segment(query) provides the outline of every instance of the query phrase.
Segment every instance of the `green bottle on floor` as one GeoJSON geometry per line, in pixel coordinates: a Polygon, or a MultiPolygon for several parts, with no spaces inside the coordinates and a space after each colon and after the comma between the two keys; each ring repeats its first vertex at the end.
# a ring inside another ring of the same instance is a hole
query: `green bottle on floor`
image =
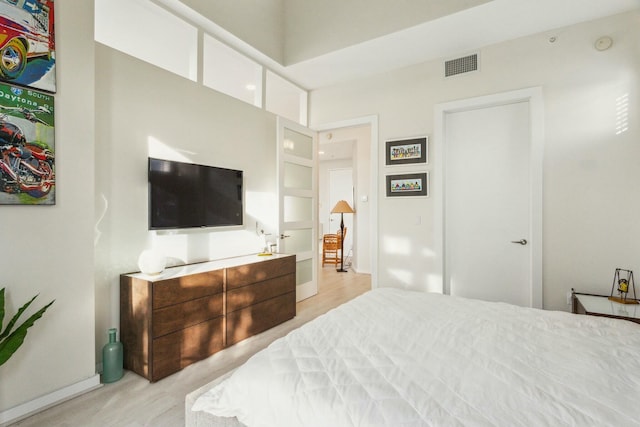
{"type": "Polygon", "coordinates": [[[103,383],[111,383],[119,380],[123,375],[123,346],[121,342],[116,341],[116,336],[117,328],[112,328],[108,330],[109,336],[109,342],[103,347],[102,352],[103,367],[102,380],[103,383]]]}

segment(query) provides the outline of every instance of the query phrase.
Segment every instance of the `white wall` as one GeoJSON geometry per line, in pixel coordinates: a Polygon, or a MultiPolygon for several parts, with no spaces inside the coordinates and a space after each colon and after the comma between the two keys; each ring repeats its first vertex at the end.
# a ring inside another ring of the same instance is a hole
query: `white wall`
{"type": "Polygon", "coordinates": [[[57,300],[39,321],[30,329],[23,345],[6,364],[0,367],[0,413],[42,395],[91,378],[95,375],[94,344],[94,255],[93,251],[94,189],[94,89],[93,2],[78,2],[74,0],[55,0],[57,94],[55,100],[56,206],[0,206],[0,254],[2,273],[0,286],[6,287],[7,309],[5,324],[18,308],[34,295],[40,294],[33,305],[37,309],[52,300],[57,300]]]}
{"type": "Polygon", "coordinates": [[[237,0],[233,1],[223,0],[181,0],[181,2],[203,15],[211,17],[219,26],[279,63],[284,63],[284,33],[285,29],[284,14],[284,0],[237,0]]]}
{"type": "Polygon", "coordinates": [[[319,238],[322,238],[322,234],[336,233],[339,228],[339,220],[330,221],[331,217],[330,211],[333,207],[330,203],[329,197],[330,195],[330,182],[329,175],[331,170],[340,169],[353,169],[354,163],[352,159],[339,159],[333,160],[320,161],[318,169],[319,181],[318,207],[320,227],[323,227],[318,230],[319,234],[319,238]]]}
{"type": "Polygon", "coordinates": [[[385,0],[352,1],[336,0],[285,0],[284,16],[285,32],[285,64],[290,65],[334,51],[415,26],[488,2],[490,0],[424,0],[398,3],[385,0]]]}
{"type": "MultiPolygon", "coordinates": [[[[572,287],[582,291],[609,293],[615,267],[640,270],[640,225],[634,217],[640,206],[637,195],[640,170],[637,166],[640,151],[638,122],[640,61],[640,11],[632,12],[495,45],[481,49],[481,71],[444,80],[442,61],[434,61],[373,77],[314,91],[310,95],[311,125],[373,114],[379,114],[379,249],[378,276],[380,285],[439,291],[425,285],[432,279],[441,280],[442,270],[437,258],[436,235],[442,231],[434,228],[434,199],[388,199],[384,197],[384,173],[391,173],[384,165],[384,140],[422,134],[433,135],[434,105],[444,102],[540,85],[543,90],[545,110],[544,203],[544,308],[568,310],[565,292],[572,287]],[[620,99],[626,95],[628,102],[628,129],[616,135],[616,123],[623,113],[620,99]],[[594,41],[603,34],[614,38],[614,47],[601,53],[593,48],[594,41]],[[551,35],[557,36],[556,43],[548,43],[551,35]]],[[[428,164],[427,171],[438,171],[439,164],[428,164]]]]}
{"type": "Polygon", "coordinates": [[[56,144],[57,204],[53,206],[7,206],[0,210],[3,243],[0,247],[0,255],[5,265],[2,285],[7,287],[7,314],[11,315],[34,294],[41,293],[36,303],[39,307],[54,298],[56,302],[30,331],[25,342],[14,358],[0,368],[0,423],[66,397],[99,380],[95,373],[108,327],[119,327],[119,274],[138,270],[137,259],[143,248],[158,248],[168,255],[171,263],[194,262],[259,252],[261,239],[255,234],[256,220],[266,232],[275,234],[277,224],[276,199],[276,119],[274,115],[93,42],[93,2],[76,3],[69,0],[57,0],[56,5],[57,64],[56,125],[56,144]],[[245,227],[159,233],[147,231],[147,159],[149,155],[245,170],[245,227]]]}
{"type": "Polygon", "coordinates": [[[99,44],[96,48],[96,66],[101,72],[96,82],[96,214],[98,218],[96,253],[96,353],[107,340],[107,328],[119,326],[119,274],[138,271],[137,260],[143,249],[156,248],[165,253],[174,265],[259,252],[263,248],[255,231],[257,220],[262,230],[275,236],[277,226],[276,179],[276,117],[272,114],[99,44]],[[240,170],[244,170],[245,210],[245,227],[168,232],[148,231],[147,160],[149,156],[173,159],[240,170]]]}

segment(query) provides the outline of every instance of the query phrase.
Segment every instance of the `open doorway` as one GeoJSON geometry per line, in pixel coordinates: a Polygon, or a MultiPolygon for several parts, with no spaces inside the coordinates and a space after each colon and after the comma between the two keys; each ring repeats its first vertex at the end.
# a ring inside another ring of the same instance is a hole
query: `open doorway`
{"type": "MultiPolygon", "coordinates": [[[[355,212],[354,214],[344,214],[344,221],[347,231],[344,243],[343,264],[349,272],[361,274],[372,274],[372,256],[374,252],[371,237],[375,210],[371,202],[375,188],[372,184],[371,172],[372,168],[371,147],[372,125],[367,123],[358,125],[332,128],[320,131],[318,137],[319,180],[318,178],[319,206],[319,244],[322,251],[322,235],[337,232],[340,227],[341,215],[329,213],[338,200],[346,200],[355,212]]],[[[324,265],[319,261],[319,269],[331,269],[334,265],[324,265]]]]}

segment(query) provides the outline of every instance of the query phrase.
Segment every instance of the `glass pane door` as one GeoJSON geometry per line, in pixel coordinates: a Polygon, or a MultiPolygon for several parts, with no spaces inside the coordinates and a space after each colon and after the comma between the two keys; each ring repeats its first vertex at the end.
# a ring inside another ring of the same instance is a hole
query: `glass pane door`
{"type": "Polygon", "coordinates": [[[318,246],[316,225],[317,221],[317,207],[316,140],[314,132],[298,124],[282,118],[278,118],[278,173],[279,193],[278,197],[279,205],[279,252],[296,255],[296,296],[297,302],[317,294],[317,276],[316,271],[318,246]]]}

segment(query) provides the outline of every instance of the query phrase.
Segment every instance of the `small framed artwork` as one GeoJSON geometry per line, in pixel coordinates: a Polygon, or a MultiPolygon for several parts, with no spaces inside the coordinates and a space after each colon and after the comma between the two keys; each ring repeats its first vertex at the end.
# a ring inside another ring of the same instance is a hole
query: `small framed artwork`
{"type": "Polygon", "coordinates": [[[386,193],[387,197],[418,196],[429,196],[429,175],[428,171],[423,173],[416,173],[393,175],[386,175],[386,193]]]}
{"type": "Polygon", "coordinates": [[[424,136],[425,137],[420,137],[398,140],[386,141],[386,166],[396,165],[422,163],[428,163],[428,137],[424,136]]]}

